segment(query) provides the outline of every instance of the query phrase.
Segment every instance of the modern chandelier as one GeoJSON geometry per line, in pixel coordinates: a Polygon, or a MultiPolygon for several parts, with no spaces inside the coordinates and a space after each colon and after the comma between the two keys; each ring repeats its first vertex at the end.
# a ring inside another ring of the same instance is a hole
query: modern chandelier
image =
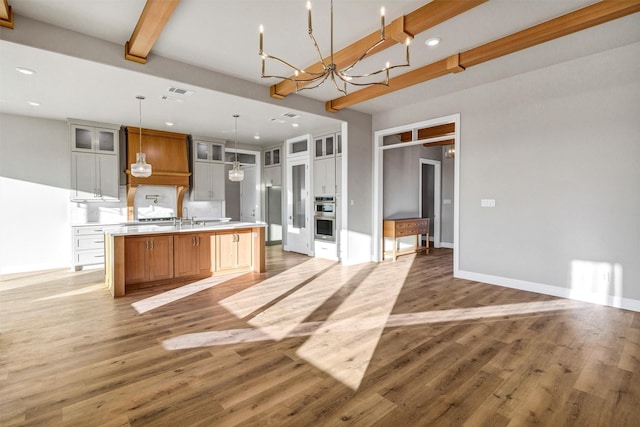
{"type": "Polygon", "coordinates": [[[136,163],[131,164],[130,168],[132,176],[137,177],[144,178],[149,177],[152,173],[152,168],[150,164],[146,163],[146,154],[142,150],[142,130],[141,115],[142,117],[141,107],[142,101],[146,97],[139,95],[135,98],[139,100],[139,151],[136,155],[136,163]]]}
{"type": "Polygon", "coordinates": [[[235,159],[233,163],[233,166],[231,170],[229,170],[228,176],[230,181],[238,182],[244,180],[244,171],[240,167],[240,163],[238,162],[237,147],[237,122],[239,115],[235,114],[233,116],[235,120],[235,159]]]}
{"type": "Polygon", "coordinates": [[[330,7],[330,55],[327,63],[322,56],[317,42],[313,34],[311,8],[311,2],[307,0],[308,20],[308,34],[319,57],[323,70],[319,72],[306,71],[278,57],[265,53],[263,46],[264,27],[260,24],[259,47],[259,54],[262,59],[262,66],[261,77],[282,79],[294,82],[296,87],[296,91],[317,88],[330,78],[336,89],[345,95],[347,94],[347,85],[360,86],[382,85],[389,86],[389,73],[392,69],[409,66],[409,52],[410,38],[406,38],[406,64],[390,65],[388,61],[384,68],[364,74],[350,74],[354,68],[376,48],[385,41],[385,9],[381,7],[381,18],[380,39],[367,49],[351,64],[343,68],[338,68],[334,61],[333,24],[333,0],[331,0],[330,7]],[[265,68],[267,58],[273,60],[285,66],[293,72],[293,76],[266,75],[265,68]],[[383,73],[384,79],[372,82],[369,78],[383,73]]]}

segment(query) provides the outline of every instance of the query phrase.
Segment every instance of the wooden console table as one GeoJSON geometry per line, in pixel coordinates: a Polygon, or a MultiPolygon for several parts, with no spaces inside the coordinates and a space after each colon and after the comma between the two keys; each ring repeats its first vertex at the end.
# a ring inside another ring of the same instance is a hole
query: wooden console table
{"type": "Polygon", "coordinates": [[[383,261],[386,253],[392,253],[393,257],[393,261],[396,261],[397,256],[416,252],[424,250],[428,253],[429,245],[429,218],[407,218],[405,219],[389,219],[383,221],[383,239],[382,237],[383,261]],[[409,248],[399,251],[396,238],[415,235],[415,243],[414,247],[409,248]],[[393,247],[392,251],[385,251],[385,238],[391,238],[393,242],[393,247]],[[426,235],[426,246],[422,248],[418,239],[419,235],[426,235]]]}

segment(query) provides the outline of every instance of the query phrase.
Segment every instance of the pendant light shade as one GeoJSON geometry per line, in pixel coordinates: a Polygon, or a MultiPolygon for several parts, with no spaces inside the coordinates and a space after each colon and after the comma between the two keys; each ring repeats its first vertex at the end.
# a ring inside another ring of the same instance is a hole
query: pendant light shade
{"type": "Polygon", "coordinates": [[[145,97],[140,95],[135,98],[139,100],[139,151],[136,155],[136,163],[132,163],[130,167],[131,175],[135,177],[144,178],[151,176],[152,172],[152,168],[150,164],[146,163],[146,154],[142,150],[142,138],[141,115],[141,104],[145,97]]]}
{"type": "Polygon", "coordinates": [[[233,166],[228,175],[230,181],[238,182],[244,180],[244,171],[240,169],[240,164],[237,159],[237,120],[239,116],[237,114],[232,116],[235,118],[235,161],[233,162],[233,166]]]}

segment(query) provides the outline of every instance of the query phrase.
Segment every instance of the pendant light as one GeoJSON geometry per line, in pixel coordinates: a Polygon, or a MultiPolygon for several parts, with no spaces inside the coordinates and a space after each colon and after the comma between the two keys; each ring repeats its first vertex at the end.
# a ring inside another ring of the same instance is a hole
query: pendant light
{"type": "Polygon", "coordinates": [[[136,155],[136,163],[131,164],[130,170],[132,176],[141,178],[145,178],[150,176],[152,172],[152,168],[150,164],[146,163],[146,154],[142,150],[142,141],[141,112],[141,107],[142,101],[146,97],[139,95],[135,98],[139,100],[139,151],[136,155]]]}
{"type": "Polygon", "coordinates": [[[229,170],[229,174],[228,176],[230,181],[238,182],[244,180],[244,171],[240,169],[240,163],[238,162],[237,155],[237,120],[239,116],[236,114],[232,116],[235,118],[235,161],[233,162],[233,166],[231,170],[229,170]]]}

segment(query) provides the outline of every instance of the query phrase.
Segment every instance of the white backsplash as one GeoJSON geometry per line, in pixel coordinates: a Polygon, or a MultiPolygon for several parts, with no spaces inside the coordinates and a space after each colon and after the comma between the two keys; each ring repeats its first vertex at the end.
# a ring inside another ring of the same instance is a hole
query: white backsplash
{"type": "Polygon", "coordinates": [[[134,219],[170,217],[180,216],[177,210],[176,187],[172,186],[139,185],[135,193],[134,202],[134,219]],[[152,199],[146,198],[151,196],[152,199]]]}
{"type": "MultiPolygon", "coordinates": [[[[171,186],[142,186],[138,187],[134,199],[134,212],[135,219],[143,218],[158,217],[188,216],[203,219],[211,219],[225,217],[225,201],[191,201],[189,191],[185,195],[183,201],[183,213],[177,213],[176,188],[171,186]],[[147,199],[146,195],[158,195],[157,204],[151,199],[147,199]]],[[[71,224],[78,225],[95,223],[110,224],[116,224],[128,221],[127,217],[126,194],[126,186],[119,186],[119,201],[101,202],[69,202],[69,216],[71,224]]]]}

